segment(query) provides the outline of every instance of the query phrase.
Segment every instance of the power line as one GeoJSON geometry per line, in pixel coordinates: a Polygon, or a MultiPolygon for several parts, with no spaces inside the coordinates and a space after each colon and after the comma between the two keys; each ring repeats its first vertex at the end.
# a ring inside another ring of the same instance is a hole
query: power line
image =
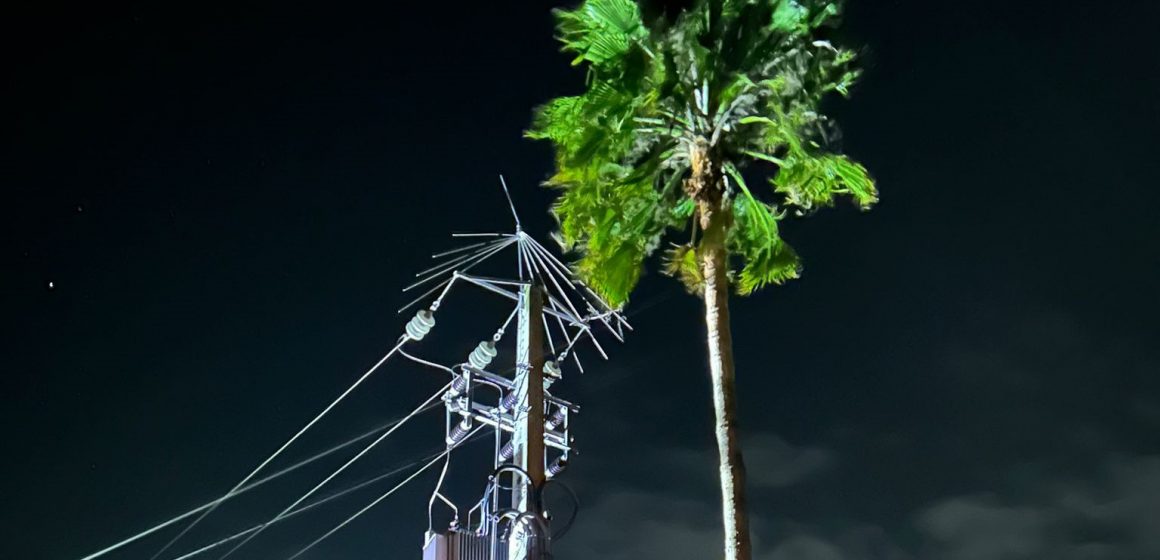
{"type": "MultiPolygon", "coordinates": [[[[411,338],[407,335],[403,335],[394,347],[338,397],[287,441],[277,450],[260,464],[249,474],[240,481],[225,495],[226,499],[233,496],[238,490],[291,445],[295,441],[344,399],[411,338]]],[[[149,560],[155,560],[217,508],[222,502],[218,502],[209,508],[168,542],[159,550],[151,556],[149,560]]],[[[110,548],[87,557],[81,560],[89,560],[97,557],[112,549],[110,548]]]]}
{"type": "MultiPolygon", "coordinates": [[[[358,484],[337,492],[294,510],[289,513],[280,520],[284,520],[317,507],[388,478],[392,477],[421,463],[442,456],[442,452],[436,452],[402,466],[397,467],[358,484]]],[[[218,547],[254,532],[272,523],[266,522],[249,528],[173,559],[174,560],[184,560],[218,547]]]]}
{"type": "MultiPolygon", "coordinates": [[[[357,454],[306,493],[300,497],[269,521],[266,525],[277,521],[284,517],[292,510],[320,489],[324,485],[343,472],[352,464],[363,456],[405,424],[409,420],[423,411],[429,409],[428,405],[440,398],[445,390],[449,388],[451,384],[447,383],[390,429],[373,441],[357,454]]],[[[264,527],[251,534],[217,559],[223,560],[250,541],[263,531],[264,527]]]]}
{"type": "Polygon", "coordinates": [[[450,446],[444,451],[433,458],[429,462],[405,479],[324,534],[294,554],[287,558],[287,560],[294,560],[335,533],[348,524],[387,498],[449,454],[455,448],[469,441],[474,441],[476,433],[485,427],[481,425],[471,432],[466,439],[450,446]]]}
{"type": "Polygon", "coordinates": [[[391,427],[402,419],[399,418],[340,444],[323,451],[241,488],[231,496],[223,496],[170,519],[123,541],[117,545],[106,550],[110,551],[113,549],[133,542],[185,519],[234,497],[238,496],[271,481],[328,456],[391,427]]]}
{"type": "MultiPolygon", "coordinates": [[[[255,488],[361,441],[391,427],[402,419],[398,419],[377,428],[324,451],[247,485],[236,487],[234,491],[152,527],[87,556],[81,560],[91,560],[121,548],[206,510],[212,510],[225,501],[255,488]]],[[[187,532],[202,518],[198,518],[182,534],[187,532]]],[[[168,547],[177,541],[173,538],[168,547]]],[[[208,515],[208,511],[201,516],[208,515]]]]}

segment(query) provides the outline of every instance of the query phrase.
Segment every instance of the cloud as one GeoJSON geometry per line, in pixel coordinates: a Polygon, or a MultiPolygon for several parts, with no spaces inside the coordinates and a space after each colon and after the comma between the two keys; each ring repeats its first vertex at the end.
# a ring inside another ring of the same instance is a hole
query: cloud
{"type": "Polygon", "coordinates": [[[916,524],[931,542],[939,557],[948,560],[979,560],[993,558],[1013,559],[1034,557],[1041,552],[1049,513],[1038,508],[1024,507],[1009,507],[997,504],[993,498],[988,496],[958,497],[946,500],[919,514],[916,524]]]}
{"type": "MultiPolygon", "coordinates": [[[[836,454],[828,448],[817,446],[795,446],[773,433],[760,433],[744,439],[742,446],[746,468],[748,485],[752,489],[781,489],[799,484],[827,471],[836,464],[836,454]]],[[[666,464],[676,465],[691,472],[705,473],[713,485],[717,484],[717,457],[715,448],[694,451],[686,449],[656,450],[656,454],[666,456],[666,464]]]]}
{"type": "MultiPolygon", "coordinates": [[[[1064,314],[1042,313],[1018,321],[984,316],[975,335],[959,337],[951,348],[939,348],[927,388],[934,406],[917,408],[911,423],[840,432],[824,442],[792,443],[773,433],[759,433],[743,440],[752,504],[751,518],[757,560],[1153,560],[1160,557],[1160,458],[1142,454],[1155,430],[1137,429],[1160,426],[1160,401],[1155,397],[1156,359],[1127,342],[1087,336],[1081,323],[1064,314]],[[880,444],[883,432],[898,437],[894,446],[880,444]]],[[[721,539],[715,448],[704,439],[702,447],[627,444],[609,456],[607,468],[591,467],[612,476],[585,488],[586,504],[575,532],[557,551],[560,559],[654,560],[720,558],[721,539]]]]}
{"type": "MultiPolygon", "coordinates": [[[[585,505],[575,528],[560,544],[557,553],[560,560],[598,558],[605,560],[670,560],[676,558],[702,559],[720,557],[722,542],[719,499],[716,489],[716,455],[714,449],[692,450],[685,448],[643,447],[632,451],[633,462],[643,465],[665,465],[666,469],[682,474],[678,476],[654,477],[654,481],[667,480],[673,484],[613,488],[585,486],[589,495],[599,492],[597,499],[585,505]]],[[[821,474],[835,463],[835,453],[822,447],[794,446],[775,434],[763,433],[747,439],[744,443],[749,484],[752,489],[784,489],[821,474]]],[[[775,524],[790,529],[791,538],[758,558],[765,560],[792,558],[803,560],[847,560],[834,545],[815,537],[793,535],[794,522],[775,524]]],[[[763,528],[774,525],[757,510],[750,512],[755,544],[759,551],[772,540],[763,528]]]]}
{"type": "Polygon", "coordinates": [[[801,535],[792,538],[780,544],[767,556],[768,560],[846,560],[847,558],[836,546],[826,541],[808,535],[801,535]]]}
{"type": "Polygon", "coordinates": [[[794,485],[823,472],[832,467],[835,462],[835,455],[830,449],[808,446],[793,446],[775,434],[763,433],[748,439],[744,442],[745,457],[750,486],[772,488],[780,488],[794,485]]]}
{"type": "Polygon", "coordinates": [[[1140,456],[1109,458],[1100,473],[1088,480],[1046,480],[1035,498],[1016,503],[991,495],[956,496],[942,500],[915,515],[915,526],[924,538],[924,556],[950,560],[984,560],[994,558],[1017,560],[1142,560],[1160,557],[1160,486],[1160,457],[1140,456]]]}
{"type": "Polygon", "coordinates": [[[667,560],[675,558],[712,558],[720,555],[721,531],[717,523],[718,509],[715,504],[699,502],[682,497],[675,490],[670,492],[613,491],[605,495],[596,502],[585,507],[574,531],[561,541],[557,553],[560,560],[598,558],[605,560],[667,560]]]}
{"type": "MultiPolygon", "coordinates": [[[[606,489],[592,502],[585,505],[574,530],[556,546],[555,553],[560,560],[599,558],[603,560],[638,560],[711,559],[720,557],[722,544],[719,503],[715,487],[716,457],[712,450],[697,452],[680,448],[643,448],[634,453],[634,460],[666,465],[705,484],[675,484],[646,490],[639,487],[606,489]],[[706,484],[712,484],[712,492],[705,493],[706,484]]],[[[750,513],[756,560],[908,560],[912,558],[891,540],[883,528],[872,525],[857,525],[835,529],[831,535],[817,527],[757,507],[750,513]]],[[[794,446],[775,434],[764,433],[745,440],[746,459],[751,487],[769,492],[786,489],[823,475],[837,462],[836,453],[819,446],[794,446]]],[[[597,487],[588,487],[590,494],[597,492],[597,487]]]]}

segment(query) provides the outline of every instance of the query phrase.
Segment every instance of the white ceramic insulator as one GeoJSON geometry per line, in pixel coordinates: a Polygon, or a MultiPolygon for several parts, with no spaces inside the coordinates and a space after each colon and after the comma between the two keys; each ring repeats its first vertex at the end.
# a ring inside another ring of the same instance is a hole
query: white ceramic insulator
{"type": "Polygon", "coordinates": [[[408,336],[412,339],[417,341],[423,339],[435,325],[435,319],[432,313],[427,310],[419,310],[413,318],[406,325],[405,330],[408,336]]]}
{"type": "Polygon", "coordinates": [[[495,345],[492,341],[482,341],[470,354],[468,358],[469,363],[477,369],[483,370],[488,366],[497,355],[497,351],[495,345]]]}
{"type": "Polygon", "coordinates": [[[557,378],[561,377],[562,373],[560,368],[556,362],[551,360],[544,361],[543,369],[544,375],[547,377],[557,378]]]}

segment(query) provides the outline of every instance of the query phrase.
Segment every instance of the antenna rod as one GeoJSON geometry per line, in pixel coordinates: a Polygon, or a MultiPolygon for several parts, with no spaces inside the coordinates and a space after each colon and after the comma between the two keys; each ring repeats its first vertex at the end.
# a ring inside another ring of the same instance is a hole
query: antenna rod
{"type": "Polygon", "coordinates": [[[518,215],[516,211],[507,185],[502,174],[499,177],[505,196],[506,197],[514,219],[517,231],[522,230],[518,215]]]}

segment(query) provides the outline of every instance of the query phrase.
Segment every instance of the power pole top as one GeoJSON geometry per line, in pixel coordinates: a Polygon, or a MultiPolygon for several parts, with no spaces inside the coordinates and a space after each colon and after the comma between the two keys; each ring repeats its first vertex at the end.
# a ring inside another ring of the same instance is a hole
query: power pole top
{"type": "MultiPolygon", "coordinates": [[[[586,346],[608,359],[594,331],[599,330],[622,342],[630,326],[623,316],[575,277],[569,267],[521,229],[513,208],[516,225],[514,233],[462,233],[452,235],[483,240],[432,256],[445,261],[423,272],[407,290],[426,285],[428,290],[403,310],[438,292],[429,309],[433,312],[453,285],[472,285],[512,301],[515,307],[490,338],[482,340],[461,363],[438,366],[453,376],[444,393],[447,452],[481,438],[485,429],[493,434],[494,466],[480,501],[461,506],[442,492],[449,455],[428,504],[428,527],[424,544],[425,560],[549,560],[553,532],[543,509],[542,490],[554,482],[568,487],[557,479],[568,467],[573,449],[572,420],[579,407],[555,394],[554,383],[562,378],[565,364],[584,372],[577,350],[586,346]],[[483,276],[467,272],[505,249],[514,249],[518,276],[483,276]],[[506,345],[500,343],[515,321],[515,373],[493,369],[493,361],[506,345]],[[446,530],[439,529],[433,511],[443,508],[451,518],[446,530]]],[[[571,521],[559,530],[566,533],[571,521]]],[[[415,360],[430,366],[434,362],[415,360]]]]}

